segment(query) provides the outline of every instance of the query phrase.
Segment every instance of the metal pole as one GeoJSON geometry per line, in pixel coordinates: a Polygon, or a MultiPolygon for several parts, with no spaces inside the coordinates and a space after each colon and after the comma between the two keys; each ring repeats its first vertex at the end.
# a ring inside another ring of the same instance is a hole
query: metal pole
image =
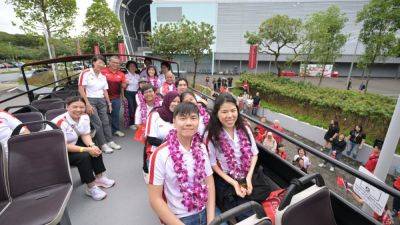
{"type": "Polygon", "coordinates": [[[354,53],[353,55],[351,64],[347,79],[346,86],[347,87],[348,87],[352,73],[355,59],[356,58],[357,50],[359,42],[359,38],[358,37],[354,53]]]}
{"type": "Polygon", "coordinates": [[[391,120],[382,148],[374,173],[380,180],[385,181],[387,175],[394,155],[396,150],[397,144],[399,140],[400,136],[400,95],[399,95],[395,109],[393,114],[391,120]]]}
{"type": "MultiPolygon", "coordinates": [[[[52,59],[53,57],[49,41],[49,35],[46,29],[44,31],[47,47],[48,49],[49,58],[52,59]]],[[[58,81],[58,80],[55,67],[53,63],[51,64],[54,78],[54,81],[58,81]]],[[[56,86],[58,86],[58,83],[56,83],[56,86]]]]}
{"type": "Polygon", "coordinates": [[[213,50],[212,52],[212,58],[211,71],[211,75],[214,75],[215,63],[214,64],[215,58],[215,54],[213,50]]]}
{"type": "MultiPolygon", "coordinates": [[[[399,140],[400,136],[400,95],[399,95],[395,109],[390,122],[389,126],[379,157],[376,167],[374,171],[374,175],[381,181],[385,182],[388,173],[391,165],[392,164],[392,160],[396,150],[397,144],[399,140]]],[[[364,204],[362,208],[364,212],[366,212],[372,215],[372,209],[368,205],[364,204]]]]}

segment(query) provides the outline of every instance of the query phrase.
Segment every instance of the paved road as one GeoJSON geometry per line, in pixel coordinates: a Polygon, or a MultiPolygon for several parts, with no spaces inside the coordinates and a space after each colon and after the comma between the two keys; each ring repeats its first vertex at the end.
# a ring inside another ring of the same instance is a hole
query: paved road
{"type": "MultiPolygon", "coordinates": [[[[396,98],[400,93],[400,79],[380,78],[375,78],[370,80],[368,88],[368,92],[371,93],[381,94],[390,97],[396,98]]],[[[321,86],[324,87],[330,87],[338,89],[346,89],[347,78],[341,77],[339,78],[327,78],[323,79],[321,86]]],[[[357,90],[363,79],[357,78],[352,78],[352,89],[357,90]]],[[[196,76],[196,82],[200,83],[205,85],[205,75],[201,74],[196,76]]],[[[319,78],[311,77],[307,77],[305,81],[310,82],[316,85],[318,84],[319,78]]],[[[232,75],[214,75],[210,78],[226,77],[227,78],[232,75]]],[[[193,75],[187,73],[186,77],[191,84],[193,75]]],[[[302,81],[305,80],[301,77],[295,77],[291,80],[298,81],[302,81]]],[[[240,79],[240,75],[233,75],[234,82],[240,79]]]]}
{"type": "MultiPolygon", "coordinates": [[[[0,82],[3,82],[16,81],[21,77],[22,77],[21,73],[19,72],[15,72],[17,73],[1,74],[0,75],[0,82]]],[[[32,71],[28,71],[27,70],[26,75],[28,78],[32,75],[32,71]]]]}

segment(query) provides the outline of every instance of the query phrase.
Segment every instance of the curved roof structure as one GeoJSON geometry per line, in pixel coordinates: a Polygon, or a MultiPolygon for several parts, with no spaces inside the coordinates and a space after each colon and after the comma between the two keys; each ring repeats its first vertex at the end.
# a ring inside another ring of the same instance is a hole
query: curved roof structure
{"type": "Polygon", "coordinates": [[[146,47],[146,41],[144,35],[147,31],[148,33],[151,29],[150,12],[150,5],[152,2],[152,0],[115,0],[114,4],[114,8],[115,12],[119,18],[122,23],[123,27],[123,34],[124,40],[127,46],[128,54],[132,54],[140,47],[146,47]]]}

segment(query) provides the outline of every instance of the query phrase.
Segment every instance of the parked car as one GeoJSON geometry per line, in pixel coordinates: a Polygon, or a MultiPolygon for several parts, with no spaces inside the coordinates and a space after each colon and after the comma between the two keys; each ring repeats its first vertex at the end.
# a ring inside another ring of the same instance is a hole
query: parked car
{"type": "Polygon", "coordinates": [[[32,76],[35,76],[40,75],[40,74],[49,70],[48,68],[39,68],[37,69],[32,72],[32,76]]]}
{"type": "Polygon", "coordinates": [[[332,71],[331,76],[332,78],[336,78],[339,77],[339,72],[337,71],[332,71]]]}
{"type": "Polygon", "coordinates": [[[282,72],[281,70],[280,76],[293,77],[298,75],[294,72],[295,71],[290,70],[283,70],[282,72]]]}

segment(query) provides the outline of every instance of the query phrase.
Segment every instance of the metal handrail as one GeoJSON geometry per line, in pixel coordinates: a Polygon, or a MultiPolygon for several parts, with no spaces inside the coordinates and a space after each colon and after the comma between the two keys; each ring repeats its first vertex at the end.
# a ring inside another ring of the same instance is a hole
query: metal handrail
{"type": "MultiPolygon", "coordinates": [[[[0,101],[0,104],[16,98],[24,95],[28,94],[28,96],[32,94],[33,94],[33,92],[49,86],[60,82],[65,80],[69,80],[70,78],[78,76],[80,74],[75,74],[61,79],[45,85],[35,88],[13,96],[0,101]]],[[[31,103],[31,98],[30,101],[31,103]]]]}
{"type": "MultiPolygon", "coordinates": [[[[352,175],[364,181],[385,192],[393,196],[400,197],[400,192],[394,188],[389,186],[385,183],[374,178],[367,176],[363,173],[347,165],[342,162],[335,160],[316,149],[293,138],[286,134],[274,129],[274,128],[269,126],[262,123],[257,119],[251,117],[243,113],[241,113],[242,116],[258,125],[261,125],[276,134],[277,134],[293,144],[300,147],[314,155],[334,165],[352,175]]],[[[191,89],[195,92],[202,95],[211,100],[215,101],[215,98],[209,96],[204,94],[197,90],[191,89]]]]}

